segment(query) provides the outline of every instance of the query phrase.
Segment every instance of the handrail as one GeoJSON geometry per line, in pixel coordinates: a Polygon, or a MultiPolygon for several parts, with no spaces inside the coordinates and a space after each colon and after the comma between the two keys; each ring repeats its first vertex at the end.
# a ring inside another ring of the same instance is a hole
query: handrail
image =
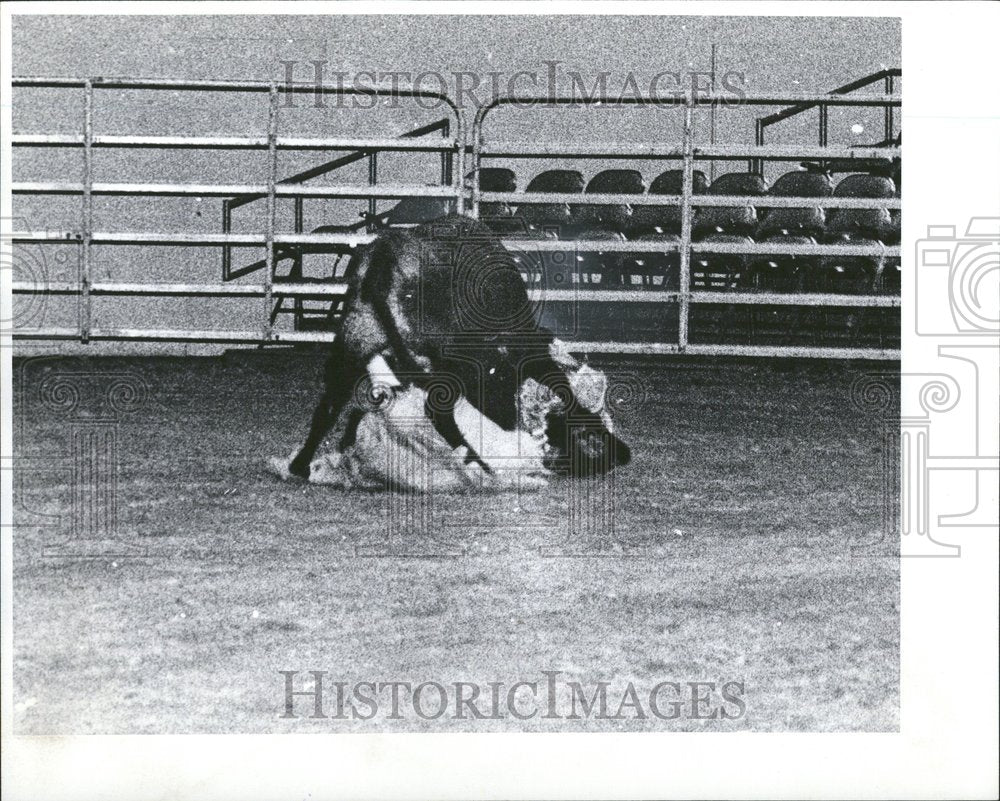
{"type": "MultiPolygon", "coordinates": [[[[277,181],[278,185],[301,183],[326,174],[342,167],[355,163],[380,150],[391,149],[398,149],[389,144],[385,146],[371,147],[354,152],[277,181]]],[[[447,128],[450,122],[447,118],[443,119],[401,134],[398,139],[417,138],[447,128]]],[[[238,195],[228,201],[230,209],[239,207],[248,203],[266,197],[263,193],[238,195]]],[[[434,145],[432,149],[436,150],[444,147],[444,145],[434,145]]]]}
{"type": "MultiPolygon", "coordinates": [[[[277,182],[280,185],[298,184],[321,176],[371,157],[382,149],[398,149],[390,144],[390,147],[364,148],[288,177],[277,182]]],[[[223,201],[222,215],[223,231],[227,233],[231,231],[232,220],[231,215],[233,210],[265,197],[262,193],[241,194],[223,201]]],[[[438,121],[421,126],[401,134],[397,139],[415,139],[437,131],[444,131],[446,135],[450,133],[450,119],[446,117],[438,121]]],[[[222,252],[223,281],[248,274],[254,269],[243,268],[234,274],[231,268],[232,260],[232,248],[226,245],[222,252]]],[[[301,195],[296,198],[295,212],[297,227],[302,224],[301,195]]],[[[456,139],[457,149],[461,149],[462,140],[456,139]]],[[[258,269],[261,265],[256,262],[250,268],[258,269]]]]}
{"type": "MultiPolygon", "coordinates": [[[[894,90],[894,79],[902,76],[902,70],[898,68],[888,68],[858,79],[835,89],[818,99],[803,100],[787,108],[755,120],[755,141],[758,146],[764,146],[766,129],[776,123],[817,107],[820,107],[819,136],[819,145],[824,148],[828,143],[828,106],[833,105],[841,105],[844,97],[857,90],[884,80],[887,94],[892,94],[894,90]]],[[[892,105],[886,105],[884,111],[884,141],[891,142],[894,116],[892,105]]],[[[750,161],[749,170],[763,175],[763,166],[760,158],[750,161]]]]}
{"type": "MultiPolygon", "coordinates": [[[[840,95],[849,93],[882,80],[888,77],[901,77],[903,71],[898,68],[890,68],[872,74],[856,80],[830,91],[828,95],[840,95]]],[[[827,101],[824,99],[814,99],[798,103],[786,109],[758,119],[757,122],[765,127],[818,106],[827,101]]]]}
{"type": "MultiPolygon", "coordinates": [[[[887,108],[900,105],[903,99],[897,95],[883,95],[861,96],[818,94],[818,93],[794,95],[772,93],[738,96],[707,92],[687,95],[649,96],[631,95],[615,96],[596,93],[588,96],[521,94],[498,95],[478,108],[472,126],[472,155],[474,178],[472,182],[471,208],[473,216],[478,216],[480,194],[478,172],[483,156],[489,154],[491,149],[483,140],[482,131],[487,115],[496,108],[506,105],[521,107],[554,107],[574,105],[669,106],[684,107],[726,105],[736,103],[743,105],[771,105],[790,102],[853,106],[879,106],[887,108]]],[[[702,149],[703,156],[710,150],[709,146],[702,149]]],[[[684,153],[676,154],[670,152],[673,157],[683,157],[684,153]]]]}

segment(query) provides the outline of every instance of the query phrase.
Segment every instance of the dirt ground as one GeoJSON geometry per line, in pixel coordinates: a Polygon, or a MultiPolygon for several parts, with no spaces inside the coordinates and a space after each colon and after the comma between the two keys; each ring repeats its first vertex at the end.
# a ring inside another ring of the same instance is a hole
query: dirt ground
{"type": "Polygon", "coordinates": [[[558,481],[544,494],[453,495],[407,504],[389,493],[357,493],[280,482],[266,471],[267,456],[285,454],[301,441],[319,388],[321,357],[313,353],[234,353],[218,358],[45,358],[15,360],[16,486],[14,588],[15,725],[18,733],[323,732],[401,730],[897,730],[899,723],[899,571],[890,510],[896,502],[895,467],[879,414],[852,399],[852,384],[873,372],[894,383],[885,365],[811,362],[618,361],[601,364],[623,386],[618,426],[635,459],[614,477],[612,495],[595,498],[571,482],[558,481]],[[297,718],[284,720],[284,670],[300,670],[295,689],[308,688],[307,671],[326,670],[326,682],[502,682],[543,679],[543,670],[590,688],[604,680],[617,693],[630,682],[644,694],[660,681],[742,682],[745,711],[733,719],[695,717],[584,719],[426,719],[404,712],[402,719],[310,719],[311,700],[296,700],[297,718]]]}

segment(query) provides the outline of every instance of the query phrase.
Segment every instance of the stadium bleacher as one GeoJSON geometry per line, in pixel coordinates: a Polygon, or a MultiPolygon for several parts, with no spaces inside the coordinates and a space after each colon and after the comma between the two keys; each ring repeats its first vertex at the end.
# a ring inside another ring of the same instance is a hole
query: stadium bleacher
{"type": "MultiPolygon", "coordinates": [[[[692,235],[696,241],[709,242],[751,243],[758,223],[758,215],[755,207],[747,205],[736,207],[703,207],[697,211],[692,235]]],[[[706,290],[734,289],[744,285],[748,257],[740,255],[715,255],[703,254],[693,258],[691,284],[693,289],[706,290]]],[[[707,194],[717,196],[764,196],[768,190],[762,177],[753,173],[727,173],[718,177],[708,189],[707,194]]]]}
{"type": "MultiPolygon", "coordinates": [[[[899,240],[899,213],[885,209],[824,209],[822,198],[895,198],[899,194],[890,177],[865,173],[846,175],[834,186],[830,175],[815,168],[782,173],[769,188],[757,173],[737,172],[722,174],[709,184],[703,171],[693,172],[693,195],[760,197],[758,206],[697,207],[692,224],[694,242],[802,244],[896,244],[899,240]],[[768,207],[767,197],[815,197],[818,205],[808,208],[768,207]]],[[[526,191],[571,194],[635,194],[633,205],[521,204],[516,211],[504,203],[483,204],[482,216],[496,231],[519,232],[528,238],[625,241],[677,244],[681,230],[680,207],[643,205],[640,195],[680,195],[683,187],[683,171],[674,168],[661,173],[646,187],[640,172],[629,168],[599,171],[588,181],[575,170],[546,170],[532,177],[526,191]]],[[[889,264],[877,275],[877,262],[869,257],[770,256],[753,258],[747,256],[700,254],[692,260],[692,289],[711,291],[733,290],[853,292],[890,291],[898,285],[898,265],[889,264]]],[[[677,285],[678,253],[666,248],[645,253],[578,252],[575,265],[560,260],[557,270],[547,269],[548,286],[586,285],[590,288],[638,287],[676,289],[677,285]]],[[[495,168],[482,171],[481,188],[485,191],[515,191],[516,183],[512,170],[495,168]]]]}
{"type": "MultiPolygon", "coordinates": [[[[646,185],[638,169],[608,169],[597,172],[588,179],[579,170],[544,170],[530,178],[526,192],[636,195],[633,204],[588,205],[573,203],[520,204],[515,210],[505,204],[483,204],[482,217],[498,232],[515,232],[514,237],[574,240],[649,242],[649,252],[576,251],[517,254],[527,267],[521,272],[530,286],[557,289],[638,289],[650,291],[677,291],[680,285],[681,207],[642,204],[642,196],[682,196],[684,171],[674,168],[659,173],[646,185]]],[[[722,334],[734,341],[784,343],[802,335],[853,341],[865,334],[882,342],[878,324],[885,310],[821,309],[797,306],[725,304],[725,292],[867,294],[900,292],[900,260],[853,256],[711,254],[694,251],[691,258],[691,291],[719,292],[720,304],[699,304],[691,314],[691,340],[715,341],[722,334]]],[[[753,172],[725,172],[710,183],[702,170],[692,172],[692,195],[755,197],[755,204],[728,206],[694,206],[692,241],[696,243],[772,243],[776,245],[894,244],[899,242],[900,212],[886,209],[825,208],[824,198],[899,198],[898,188],[886,170],[857,172],[858,164],[835,165],[847,173],[837,180],[825,168],[811,164],[780,174],[769,187],[762,176],[753,172]],[[816,206],[801,208],[768,206],[768,197],[816,197],[816,206]]],[[[625,312],[619,305],[584,301],[563,321],[568,327],[588,330],[595,336],[645,338],[644,325],[651,332],[663,330],[663,314],[675,314],[666,307],[634,302],[625,312]]],[[[512,170],[498,169],[483,172],[480,187],[485,191],[515,191],[516,183],[512,170]]],[[[551,312],[560,320],[564,312],[551,312]]]]}

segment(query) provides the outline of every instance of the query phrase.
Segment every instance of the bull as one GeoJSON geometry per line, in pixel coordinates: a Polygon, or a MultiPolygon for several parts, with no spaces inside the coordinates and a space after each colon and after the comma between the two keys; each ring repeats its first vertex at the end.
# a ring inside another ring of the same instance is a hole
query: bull
{"type": "Polygon", "coordinates": [[[371,403],[373,377],[392,393],[407,392],[419,402],[438,439],[454,452],[462,454],[462,463],[489,475],[499,469],[469,433],[468,413],[470,406],[483,417],[486,425],[503,432],[516,432],[535,409],[535,438],[545,446],[537,453],[547,472],[571,476],[595,476],[630,462],[630,448],[616,436],[606,404],[607,384],[603,374],[575,360],[549,330],[539,326],[516,262],[491,229],[471,218],[452,215],[409,230],[387,230],[355,254],[348,268],[349,284],[338,336],[328,352],[323,394],[317,404],[306,440],[283,469],[283,474],[310,480],[318,448],[334,432],[338,454],[351,449],[379,412],[371,403]]]}

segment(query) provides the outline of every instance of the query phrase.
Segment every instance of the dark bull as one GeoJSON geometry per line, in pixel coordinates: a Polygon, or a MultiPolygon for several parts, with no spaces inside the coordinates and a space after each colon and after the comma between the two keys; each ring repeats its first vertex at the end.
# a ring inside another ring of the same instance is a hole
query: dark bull
{"type": "Polygon", "coordinates": [[[529,378],[555,392],[560,401],[545,416],[545,431],[552,455],[544,465],[555,472],[576,476],[595,475],[629,462],[630,449],[614,435],[603,401],[579,397],[570,377],[581,366],[559,348],[551,332],[537,325],[528,295],[514,259],[489,228],[471,219],[455,215],[410,230],[385,232],[355,255],[348,270],[350,284],[339,336],[331,348],[325,376],[325,390],[314,413],[308,437],[289,467],[293,474],[308,479],[312,458],[331,430],[336,430],[341,451],[353,444],[357,427],[367,409],[357,400],[370,360],[380,355],[402,382],[414,384],[429,393],[425,411],[437,431],[452,449],[465,445],[469,459],[490,470],[466,441],[455,422],[454,405],[459,392],[484,415],[509,432],[519,423],[518,389],[529,378]],[[440,381],[459,391],[441,392],[440,381]]]}

